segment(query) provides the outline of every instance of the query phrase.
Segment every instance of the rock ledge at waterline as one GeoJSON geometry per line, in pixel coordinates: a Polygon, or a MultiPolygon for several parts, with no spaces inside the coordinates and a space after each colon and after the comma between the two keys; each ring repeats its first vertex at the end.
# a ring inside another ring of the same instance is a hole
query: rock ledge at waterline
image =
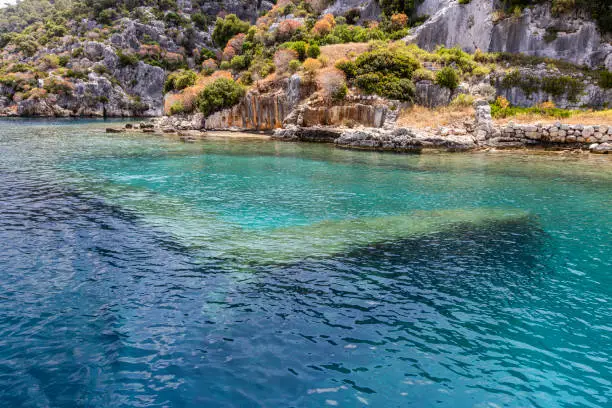
{"type": "MultiPolygon", "coordinates": [[[[490,107],[485,101],[476,101],[474,119],[465,121],[462,127],[442,127],[435,129],[417,129],[386,124],[382,127],[369,127],[347,128],[328,126],[299,126],[291,124],[274,130],[272,137],[276,140],[332,143],[339,147],[372,150],[407,151],[419,151],[425,149],[433,149],[453,151],[464,151],[495,148],[499,149],[531,147],[535,148],[588,150],[594,153],[607,153],[612,151],[612,125],[571,125],[558,122],[553,124],[515,124],[511,122],[505,125],[495,124],[491,117],[490,107]]],[[[206,118],[200,114],[155,118],[154,125],[157,131],[165,133],[178,133],[184,136],[190,131],[189,138],[194,139],[198,135],[205,135],[204,130],[220,130],[249,131],[240,127],[211,129],[206,124],[206,118]]]]}

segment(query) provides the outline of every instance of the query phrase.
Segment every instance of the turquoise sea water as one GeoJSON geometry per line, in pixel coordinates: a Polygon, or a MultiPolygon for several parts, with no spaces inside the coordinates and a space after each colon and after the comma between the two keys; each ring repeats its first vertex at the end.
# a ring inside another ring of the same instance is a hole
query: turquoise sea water
{"type": "Polygon", "coordinates": [[[10,407],[521,407],[603,407],[612,405],[612,163],[610,157],[500,153],[400,155],[340,150],[327,145],[283,143],[264,140],[215,138],[191,144],[156,135],[104,134],[105,123],[93,121],[7,121],[0,121],[0,405],[10,407]]]}

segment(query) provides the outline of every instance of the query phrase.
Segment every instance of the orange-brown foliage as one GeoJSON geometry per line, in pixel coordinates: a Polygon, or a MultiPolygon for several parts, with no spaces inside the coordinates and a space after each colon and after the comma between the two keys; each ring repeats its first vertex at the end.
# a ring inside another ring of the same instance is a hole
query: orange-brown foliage
{"type": "Polygon", "coordinates": [[[235,55],[240,55],[242,51],[242,47],[246,38],[246,34],[242,33],[237,34],[229,40],[223,52],[223,60],[230,61],[235,55]]]}
{"type": "Polygon", "coordinates": [[[289,49],[279,49],[274,55],[274,64],[276,68],[276,72],[280,74],[287,73],[290,61],[299,59],[298,54],[296,51],[289,49]]]}
{"type": "Polygon", "coordinates": [[[332,97],[342,86],[346,84],[346,77],[343,71],[333,67],[331,67],[319,71],[316,76],[316,83],[319,90],[324,99],[328,100],[332,99],[332,97]]]}
{"type": "Polygon", "coordinates": [[[403,13],[396,13],[398,14],[393,14],[391,17],[391,24],[394,29],[401,29],[407,26],[408,24],[408,20],[409,20],[407,15],[403,13]]]}
{"type": "Polygon", "coordinates": [[[324,36],[328,34],[332,31],[336,24],[334,16],[331,14],[325,14],[321,19],[317,21],[313,27],[312,33],[317,36],[324,36]]]}
{"type": "Polygon", "coordinates": [[[285,20],[280,23],[277,30],[276,35],[278,41],[285,41],[290,39],[293,35],[302,25],[300,21],[289,19],[290,20],[285,20]]]}

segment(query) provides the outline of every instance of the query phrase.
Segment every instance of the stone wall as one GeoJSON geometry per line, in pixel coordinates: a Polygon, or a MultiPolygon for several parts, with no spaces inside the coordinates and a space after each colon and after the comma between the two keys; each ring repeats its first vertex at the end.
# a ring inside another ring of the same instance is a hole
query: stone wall
{"type": "Polygon", "coordinates": [[[582,144],[603,143],[612,141],[612,126],[600,125],[589,126],[579,125],[569,125],[558,122],[554,124],[534,124],[530,125],[522,124],[509,124],[505,126],[497,128],[488,139],[488,143],[492,145],[499,141],[504,141],[508,143],[514,142],[523,145],[537,144],[541,145],[552,144],[582,144]]]}

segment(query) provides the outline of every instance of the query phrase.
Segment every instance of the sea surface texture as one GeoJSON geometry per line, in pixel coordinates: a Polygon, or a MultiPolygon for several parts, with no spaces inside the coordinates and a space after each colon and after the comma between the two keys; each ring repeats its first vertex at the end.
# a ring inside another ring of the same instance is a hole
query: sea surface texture
{"type": "Polygon", "coordinates": [[[612,397],[612,159],[603,156],[497,153],[401,155],[341,150],[327,145],[285,143],[254,139],[212,139],[190,144],[151,134],[104,134],[106,123],[91,121],[0,121],[0,406],[10,407],[611,407],[612,397]]]}

